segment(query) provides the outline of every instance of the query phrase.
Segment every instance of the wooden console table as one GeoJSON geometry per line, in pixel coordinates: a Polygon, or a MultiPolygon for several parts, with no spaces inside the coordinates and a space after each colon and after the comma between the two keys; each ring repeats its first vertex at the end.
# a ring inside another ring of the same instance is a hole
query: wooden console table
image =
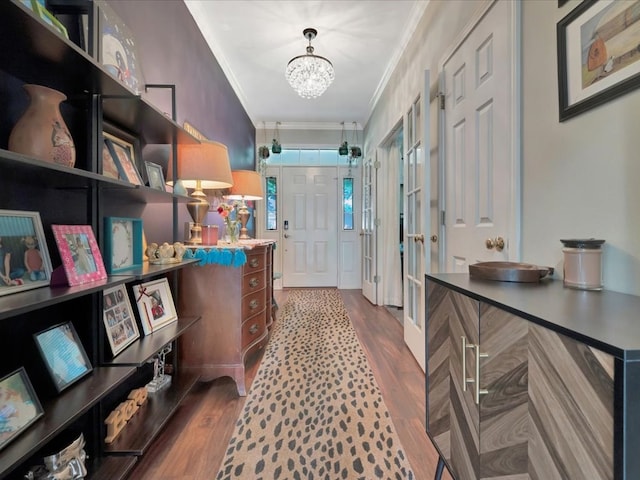
{"type": "Polygon", "coordinates": [[[208,381],[225,376],[231,376],[236,383],[239,395],[245,397],[245,359],[248,354],[266,345],[272,320],[273,275],[272,268],[272,258],[273,242],[252,240],[250,244],[243,245],[247,260],[243,266],[238,267],[209,264],[202,266],[196,265],[185,268],[179,273],[179,311],[182,316],[196,311],[202,318],[200,322],[181,337],[178,349],[181,369],[198,373],[201,381],[208,381]]]}

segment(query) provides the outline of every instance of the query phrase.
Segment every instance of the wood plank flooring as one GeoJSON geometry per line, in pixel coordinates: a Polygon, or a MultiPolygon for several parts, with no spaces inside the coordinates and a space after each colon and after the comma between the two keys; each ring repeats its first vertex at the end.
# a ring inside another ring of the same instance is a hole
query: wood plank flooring
{"type": "MultiPolygon", "coordinates": [[[[340,290],[346,307],[369,361],[417,480],[433,480],[437,462],[437,454],[425,431],[425,376],[404,343],[402,325],[384,308],[371,305],[361,294],[361,290],[340,290]]],[[[222,460],[236,420],[243,408],[245,397],[238,397],[235,384],[230,378],[222,378],[206,383],[198,383],[155,441],[151,449],[139,460],[129,478],[139,480],[213,480],[222,460]]],[[[246,383],[248,390],[258,369],[262,354],[262,350],[247,360],[246,383]]],[[[275,290],[276,301],[281,305],[286,301],[287,290],[275,290]]],[[[443,480],[451,480],[446,471],[443,480]]]]}

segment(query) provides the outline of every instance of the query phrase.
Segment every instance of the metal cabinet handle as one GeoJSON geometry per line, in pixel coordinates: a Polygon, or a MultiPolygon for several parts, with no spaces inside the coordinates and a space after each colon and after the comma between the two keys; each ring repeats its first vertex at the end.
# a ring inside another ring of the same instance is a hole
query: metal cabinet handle
{"type": "Polygon", "coordinates": [[[257,322],[256,324],[251,325],[251,327],[249,329],[249,333],[252,335],[254,335],[259,329],[257,322]]]}
{"type": "Polygon", "coordinates": [[[478,405],[480,401],[480,395],[488,394],[489,392],[488,390],[480,388],[480,358],[488,358],[489,355],[486,353],[480,353],[480,345],[474,345],[476,355],[475,356],[475,403],[478,405]]]}
{"type": "Polygon", "coordinates": [[[249,266],[254,268],[259,266],[259,260],[256,258],[252,258],[249,263],[249,266]]]}
{"type": "Polygon", "coordinates": [[[462,385],[463,391],[467,391],[467,383],[474,383],[474,378],[467,378],[466,367],[466,349],[473,349],[475,346],[472,344],[467,344],[465,336],[461,336],[462,352],[462,385]]]}
{"type": "Polygon", "coordinates": [[[253,288],[259,285],[259,280],[256,278],[254,277],[249,280],[249,286],[253,288]]]}
{"type": "Polygon", "coordinates": [[[250,301],[249,306],[250,309],[253,310],[257,308],[259,304],[258,300],[253,299],[253,300],[250,301]]]}

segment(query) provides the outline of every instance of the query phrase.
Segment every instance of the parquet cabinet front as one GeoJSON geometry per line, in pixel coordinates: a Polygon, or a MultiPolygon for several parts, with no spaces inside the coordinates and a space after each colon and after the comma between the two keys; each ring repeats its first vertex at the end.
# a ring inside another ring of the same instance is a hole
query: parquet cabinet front
{"type": "Polygon", "coordinates": [[[271,244],[263,244],[246,251],[247,262],[240,268],[217,265],[193,266],[180,273],[180,287],[182,294],[179,301],[179,310],[182,315],[188,312],[200,312],[202,319],[197,326],[180,339],[179,354],[181,368],[199,373],[201,381],[208,381],[225,376],[231,376],[237,385],[239,395],[246,396],[245,379],[245,359],[248,354],[264,346],[268,339],[268,326],[271,322],[272,285],[271,278],[271,244]]]}

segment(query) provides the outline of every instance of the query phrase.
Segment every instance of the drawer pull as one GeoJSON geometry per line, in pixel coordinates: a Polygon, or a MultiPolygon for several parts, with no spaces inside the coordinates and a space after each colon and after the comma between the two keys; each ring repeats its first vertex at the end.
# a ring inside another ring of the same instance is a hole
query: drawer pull
{"type": "Polygon", "coordinates": [[[258,323],[254,324],[249,328],[249,333],[252,335],[256,334],[258,332],[259,328],[258,323]]]}
{"type": "Polygon", "coordinates": [[[256,258],[252,258],[249,262],[249,266],[253,268],[258,267],[259,265],[259,260],[256,258]]]}
{"type": "Polygon", "coordinates": [[[257,308],[259,304],[258,300],[253,299],[253,300],[250,301],[249,306],[250,309],[253,310],[257,308]]]}
{"type": "Polygon", "coordinates": [[[256,277],[250,279],[249,284],[250,287],[254,288],[259,285],[259,281],[256,277]]]}

